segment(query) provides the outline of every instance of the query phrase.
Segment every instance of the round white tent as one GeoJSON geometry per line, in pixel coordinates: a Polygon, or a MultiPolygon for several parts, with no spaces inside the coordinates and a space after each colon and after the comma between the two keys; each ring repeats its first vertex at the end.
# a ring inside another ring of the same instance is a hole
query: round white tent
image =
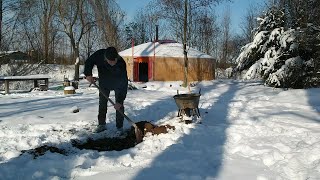
{"type": "MultiPolygon", "coordinates": [[[[124,59],[127,64],[128,75],[131,80],[136,81],[144,81],[144,82],[152,80],[155,81],[176,81],[184,79],[184,60],[183,45],[170,40],[168,41],[161,40],[156,42],[150,42],[138,45],[120,52],[119,53],[124,59]]],[[[211,80],[215,78],[214,67],[215,61],[212,56],[206,54],[193,48],[187,48],[188,66],[188,81],[192,81],[211,80]]]]}

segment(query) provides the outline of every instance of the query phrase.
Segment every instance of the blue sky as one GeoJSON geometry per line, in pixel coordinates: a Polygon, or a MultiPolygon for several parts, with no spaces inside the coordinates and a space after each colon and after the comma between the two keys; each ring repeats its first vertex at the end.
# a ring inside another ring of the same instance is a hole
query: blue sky
{"type": "Polygon", "coordinates": [[[240,23],[242,23],[244,17],[250,5],[254,5],[255,6],[260,5],[264,6],[266,0],[232,0],[232,2],[224,3],[221,4],[216,7],[217,14],[221,19],[221,15],[222,17],[224,12],[227,8],[228,7],[230,7],[231,20],[232,28],[233,31],[239,30],[240,23]]]}
{"type": "MultiPolygon", "coordinates": [[[[250,4],[256,5],[257,4],[264,5],[265,0],[232,0],[232,2],[227,3],[223,3],[219,5],[216,7],[217,13],[217,14],[220,18],[223,14],[224,10],[228,7],[230,7],[231,16],[232,30],[233,31],[238,31],[239,29],[239,24],[241,23],[244,16],[250,4]]],[[[143,8],[146,4],[152,0],[116,0],[117,2],[123,10],[127,13],[128,17],[127,17],[130,21],[130,18],[134,16],[137,9],[143,8]]]]}
{"type": "Polygon", "coordinates": [[[128,18],[133,17],[138,9],[143,8],[152,0],[116,0],[117,4],[118,3],[122,10],[124,10],[128,16],[128,18]]]}

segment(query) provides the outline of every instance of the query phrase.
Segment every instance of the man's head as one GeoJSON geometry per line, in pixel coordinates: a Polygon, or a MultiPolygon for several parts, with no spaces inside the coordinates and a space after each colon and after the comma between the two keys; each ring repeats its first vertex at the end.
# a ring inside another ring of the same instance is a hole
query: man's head
{"type": "Polygon", "coordinates": [[[118,53],[115,47],[109,47],[106,49],[105,58],[110,65],[112,66],[116,64],[117,62],[118,57],[118,53]]]}

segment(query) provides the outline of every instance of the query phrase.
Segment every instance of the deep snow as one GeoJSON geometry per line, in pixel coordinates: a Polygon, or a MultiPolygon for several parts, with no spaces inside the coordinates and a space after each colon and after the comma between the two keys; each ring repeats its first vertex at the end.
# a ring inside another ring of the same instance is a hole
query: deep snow
{"type": "MultiPolygon", "coordinates": [[[[113,136],[116,130],[115,125],[115,111],[110,105],[107,121],[108,131],[96,135],[91,133],[97,124],[98,90],[93,87],[88,87],[88,83],[82,79],[75,95],[63,95],[62,82],[50,83],[49,91],[36,91],[24,93],[14,93],[7,95],[0,95],[0,179],[12,180],[23,179],[147,179],[214,179],[225,180],[229,179],[264,180],[268,179],[313,180],[320,179],[320,89],[296,90],[291,89],[287,90],[266,87],[258,81],[217,80],[197,83],[195,87],[190,88],[192,92],[197,92],[201,89],[200,107],[201,118],[197,119],[200,123],[184,124],[177,116],[177,107],[172,97],[178,92],[187,94],[189,90],[179,86],[183,82],[150,82],[143,84],[134,83],[139,89],[129,91],[125,102],[126,114],[135,121],[147,120],[157,125],[168,124],[175,126],[175,130],[165,134],[145,137],[143,142],[130,149],[119,151],[100,152],[91,150],[79,150],[71,146],[70,139],[84,140],[88,137],[113,136]],[[22,150],[34,149],[43,145],[50,145],[68,150],[68,156],[48,152],[35,159],[28,153],[21,154],[22,150]],[[81,112],[72,113],[77,107],[81,112]]],[[[125,121],[125,129],[130,128],[130,124],[125,121]]],[[[110,98],[115,98],[112,92],[110,98]]]]}

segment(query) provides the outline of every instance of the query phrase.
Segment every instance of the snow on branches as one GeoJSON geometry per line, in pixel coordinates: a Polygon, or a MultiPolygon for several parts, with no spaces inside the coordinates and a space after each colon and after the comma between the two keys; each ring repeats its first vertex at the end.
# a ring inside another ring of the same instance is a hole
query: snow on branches
{"type": "Polygon", "coordinates": [[[246,72],[242,78],[247,79],[263,79],[266,85],[274,87],[299,88],[310,87],[316,83],[310,81],[312,78],[314,82],[320,80],[310,77],[315,74],[313,52],[314,54],[314,47],[312,43],[310,44],[307,38],[310,26],[303,28],[283,28],[284,17],[283,14],[280,10],[272,9],[266,13],[264,18],[258,18],[261,22],[259,27],[257,28],[253,42],[249,43],[242,48],[240,54],[236,60],[238,65],[233,70],[233,74],[237,74],[239,72],[246,72]]]}

